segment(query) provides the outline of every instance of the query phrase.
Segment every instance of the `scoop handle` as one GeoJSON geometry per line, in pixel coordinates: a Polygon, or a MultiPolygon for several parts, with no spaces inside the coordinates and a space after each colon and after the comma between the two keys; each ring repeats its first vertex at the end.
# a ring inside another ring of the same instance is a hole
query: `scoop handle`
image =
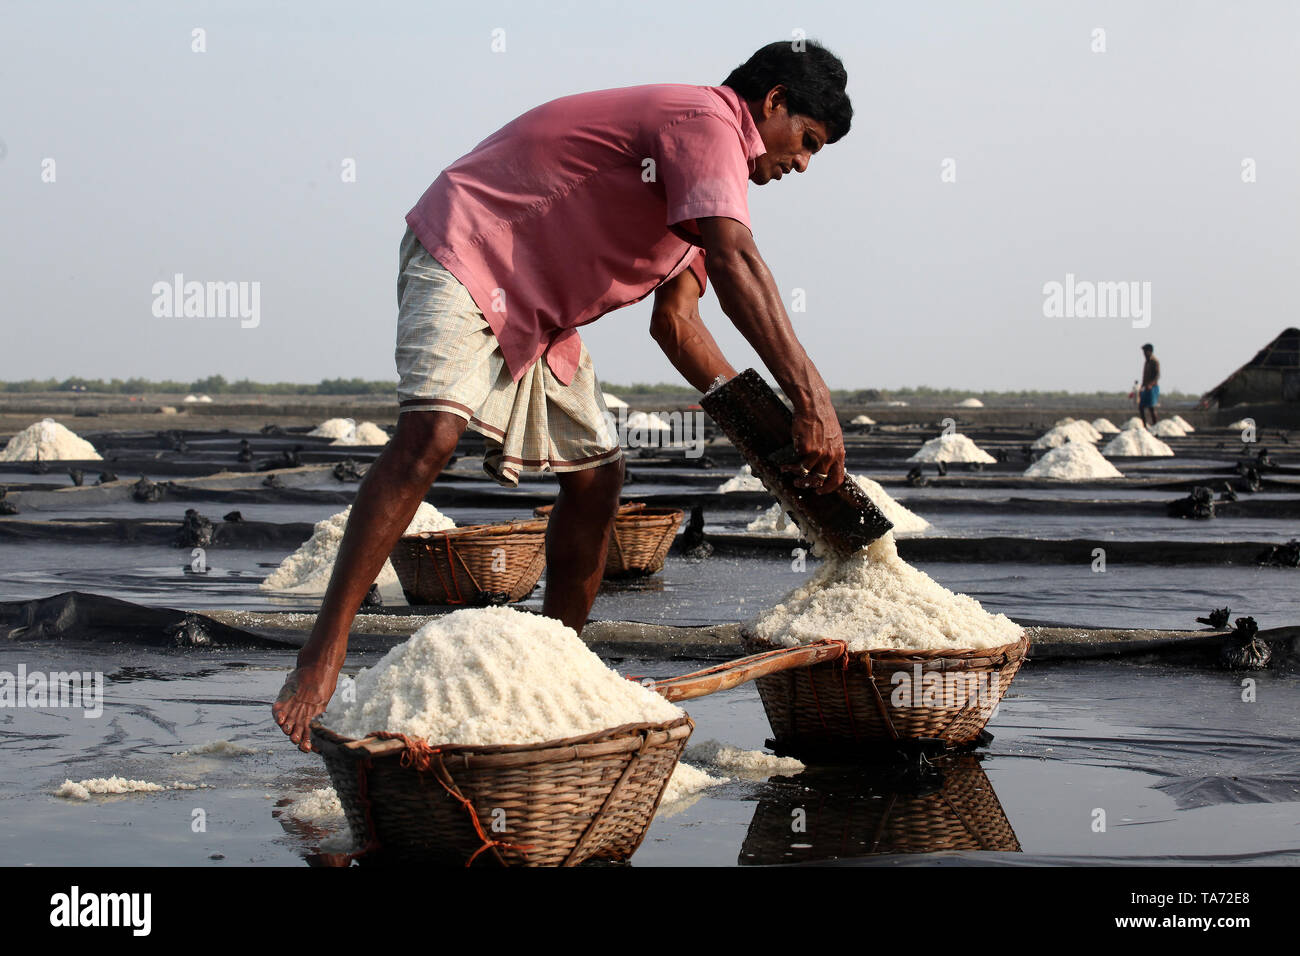
{"type": "Polygon", "coordinates": [[[735,687],[760,677],[788,670],[840,659],[846,654],[845,642],[828,640],[793,648],[781,649],[748,656],[706,669],[645,684],[649,689],[672,701],[689,700],[735,687]]]}

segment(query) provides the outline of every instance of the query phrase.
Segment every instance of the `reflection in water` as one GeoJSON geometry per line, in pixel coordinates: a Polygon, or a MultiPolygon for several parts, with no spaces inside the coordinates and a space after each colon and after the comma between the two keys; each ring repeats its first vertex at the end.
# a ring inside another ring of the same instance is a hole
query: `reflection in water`
{"type": "Polygon", "coordinates": [[[786,864],[885,854],[979,850],[1020,852],[1020,844],[975,754],[939,758],[922,769],[877,770],[817,767],[791,777],[775,777],[757,805],[737,862],[743,865],[786,864]]]}

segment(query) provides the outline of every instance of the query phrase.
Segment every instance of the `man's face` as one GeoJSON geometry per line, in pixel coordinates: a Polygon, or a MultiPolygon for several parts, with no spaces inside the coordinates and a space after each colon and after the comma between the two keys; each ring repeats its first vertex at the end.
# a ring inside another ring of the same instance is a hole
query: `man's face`
{"type": "Polygon", "coordinates": [[[818,152],[826,143],[828,136],[825,124],[805,116],[790,114],[786,108],[784,90],[776,86],[757,108],[751,109],[766,151],[755,160],[750,180],[757,185],[762,185],[791,172],[804,172],[808,167],[812,154],[818,152]]]}

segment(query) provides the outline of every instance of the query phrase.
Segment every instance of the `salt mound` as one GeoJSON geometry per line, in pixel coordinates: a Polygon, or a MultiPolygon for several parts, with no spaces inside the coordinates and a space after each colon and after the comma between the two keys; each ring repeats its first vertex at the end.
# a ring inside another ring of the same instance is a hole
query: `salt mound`
{"type": "Polygon", "coordinates": [[[602,398],[607,408],[612,409],[629,407],[628,403],[608,392],[602,392],[602,398]]]}
{"type": "Polygon", "coordinates": [[[861,414],[854,417],[850,422],[851,425],[872,425],[876,424],[875,420],[864,414],[861,414]]]}
{"type": "MultiPolygon", "coordinates": [[[[894,525],[894,534],[905,535],[921,533],[930,527],[930,523],[893,499],[881,485],[866,476],[848,476],[855,481],[867,496],[894,525]]],[[[797,537],[801,531],[788,517],[781,504],[777,503],[747,525],[746,531],[797,537]]]]}
{"type": "MultiPolygon", "coordinates": [[[[351,510],[350,506],[342,511],[316,524],[311,538],[281,562],[279,566],[259,584],[259,589],[267,591],[287,591],[312,594],[324,594],[328,584],[351,510]]],[[[427,502],[422,502],[404,534],[416,534],[427,531],[445,530],[455,527],[455,523],[427,502]]],[[[381,588],[398,586],[399,582],[391,563],[386,561],[377,580],[381,588]]]]}
{"type": "Polygon", "coordinates": [[[797,773],[805,769],[805,765],[797,759],[777,756],[761,751],[746,751],[733,746],[723,744],[716,740],[710,740],[690,746],[685,755],[691,760],[734,772],[741,776],[764,777],[774,774],[797,773]]]}
{"type": "Polygon", "coordinates": [[[981,408],[985,407],[983,402],[977,398],[973,397],[969,397],[956,403],[955,407],[966,408],[981,408]]]}
{"type": "Polygon", "coordinates": [[[1130,417],[1121,427],[1121,431],[1136,430],[1145,430],[1146,426],[1143,420],[1138,417],[1130,417]]]}
{"type": "Polygon", "coordinates": [[[1106,457],[1135,457],[1140,456],[1157,457],[1170,457],[1175,455],[1171,448],[1143,428],[1125,429],[1101,450],[1106,457]]]}
{"type": "Polygon", "coordinates": [[[706,788],[727,783],[730,778],[722,777],[714,777],[701,769],[679,761],[674,769],[662,796],[660,806],[677,802],[706,788]]]}
{"type": "Polygon", "coordinates": [[[0,461],[10,462],[39,460],[43,461],[64,460],[103,460],[90,442],[83,439],[53,419],[47,418],[15,434],[0,453],[0,461]]]}
{"type": "Polygon", "coordinates": [[[1197,430],[1185,419],[1179,415],[1175,414],[1171,420],[1178,424],[1180,428],[1182,428],[1185,433],[1189,434],[1197,430]]]}
{"type": "Polygon", "coordinates": [[[990,648],[1018,641],[1023,631],[1003,614],[988,614],[974,598],[950,591],[899,558],[893,534],[888,534],[846,559],[826,561],[814,576],[747,627],[758,636],[776,645],[791,647],[826,639],[844,639],[852,652],[877,648],[924,649],[990,648]]]}
{"type": "Polygon", "coordinates": [[[1242,418],[1226,426],[1228,429],[1240,430],[1254,427],[1255,423],[1253,419],[1247,418],[1242,418]]]}
{"type": "Polygon", "coordinates": [[[1101,435],[1119,433],[1120,429],[1106,418],[1098,418],[1091,422],[1092,427],[1101,435]]]}
{"type": "Polygon", "coordinates": [[[484,745],[534,743],[592,733],[630,723],[667,722],[683,716],[684,712],[649,689],[624,678],[603,663],[572,630],[555,619],[506,607],[458,610],[433,620],[356,677],[354,700],[342,702],[337,694],[321,722],[341,735],[358,738],[377,731],[399,732],[438,744],[484,745]]]}
{"type": "Polygon", "coordinates": [[[746,464],[742,466],[736,475],[719,486],[718,491],[724,493],[742,491],[762,491],[766,490],[762,480],[754,475],[750,465],[746,464]]]}
{"type": "Polygon", "coordinates": [[[634,430],[671,431],[672,426],[655,413],[637,412],[628,417],[626,424],[628,430],[634,430]]]}
{"type": "Polygon", "coordinates": [[[1099,441],[1102,437],[1101,432],[1094,428],[1090,423],[1071,419],[1064,424],[1058,424],[1035,441],[1031,447],[1035,449],[1044,449],[1055,448],[1070,442],[1092,442],[1099,441]]]}
{"type": "Polygon", "coordinates": [[[332,439],[349,439],[355,434],[356,424],[354,420],[349,418],[332,418],[323,422],[316,428],[310,431],[308,435],[318,437],[326,437],[332,439]]]}
{"type": "Polygon", "coordinates": [[[183,402],[187,404],[192,403],[197,403],[199,400],[197,396],[192,394],[189,394],[184,397],[183,402]]]}
{"type": "Polygon", "coordinates": [[[1185,437],[1186,431],[1175,421],[1171,419],[1160,419],[1151,430],[1152,435],[1163,438],[1168,437],[1185,437]]]}
{"type": "MultiPolygon", "coordinates": [[[[332,446],[345,445],[362,445],[371,446],[387,444],[390,438],[387,432],[381,427],[372,422],[363,422],[350,432],[330,442],[332,446]]],[[[330,420],[333,421],[347,421],[342,419],[330,420]]]]}
{"type": "Polygon", "coordinates": [[[1025,477],[1034,477],[1067,480],[1080,480],[1106,478],[1123,478],[1122,474],[1108,461],[1101,454],[1092,443],[1071,441],[1050,450],[1024,472],[1025,477]]]}
{"type": "Polygon", "coordinates": [[[282,814],[296,820],[316,826],[337,826],[346,822],[345,813],[335,790],[331,787],[314,790],[283,808],[282,814]]]}
{"type": "Polygon", "coordinates": [[[913,462],[966,462],[995,463],[996,459],[981,449],[967,436],[956,433],[951,433],[929,440],[906,461],[913,462]]]}
{"type": "Polygon", "coordinates": [[[167,790],[165,786],[141,780],[132,780],[117,776],[106,778],[95,778],[74,782],[67,778],[55,792],[55,796],[71,799],[88,800],[92,794],[121,794],[137,792],[151,792],[167,790]]]}

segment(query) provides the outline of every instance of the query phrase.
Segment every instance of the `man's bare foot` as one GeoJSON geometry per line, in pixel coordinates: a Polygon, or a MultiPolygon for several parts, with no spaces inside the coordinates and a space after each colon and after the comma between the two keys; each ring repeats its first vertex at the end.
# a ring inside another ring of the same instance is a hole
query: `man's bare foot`
{"type": "Polygon", "coordinates": [[[311,752],[309,727],[311,721],[325,711],[334,692],[340,668],[326,664],[300,665],[289,673],[275,703],[271,707],[276,722],[302,752],[311,752]]]}

